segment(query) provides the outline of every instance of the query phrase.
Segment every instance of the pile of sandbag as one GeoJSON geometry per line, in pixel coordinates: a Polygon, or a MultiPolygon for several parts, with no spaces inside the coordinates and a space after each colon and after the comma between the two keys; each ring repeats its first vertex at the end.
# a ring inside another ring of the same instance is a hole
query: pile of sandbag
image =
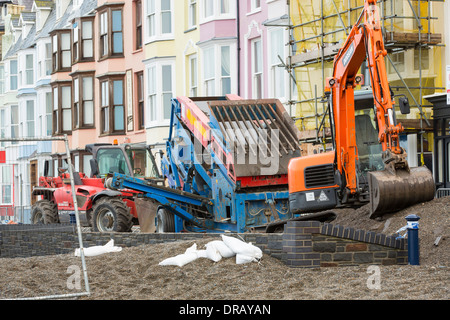
{"type": "MultiPolygon", "coordinates": [[[[95,256],[107,253],[115,252],[119,252],[123,249],[122,248],[117,246],[114,246],[114,241],[112,238],[109,242],[102,246],[96,246],[85,248],[83,249],[84,255],[84,256],[88,257],[91,256],[95,256]]],[[[76,248],[75,251],[74,255],[80,258],[81,254],[80,248],[76,248]]]]}
{"type": "Polygon", "coordinates": [[[194,244],[183,253],[173,257],[168,258],[160,262],[159,265],[173,265],[181,267],[199,258],[206,258],[218,263],[223,258],[228,258],[235,257],[236,261],[236,264],[241,264],[253,262],[258,262],[262,257],[262,250],[250,243],[247,243],[236,238],[222,235],[222,240],[216,240],[209,242],[205,245],[206,249],[200,250],[197,249],[197,244],[194,244]]]}

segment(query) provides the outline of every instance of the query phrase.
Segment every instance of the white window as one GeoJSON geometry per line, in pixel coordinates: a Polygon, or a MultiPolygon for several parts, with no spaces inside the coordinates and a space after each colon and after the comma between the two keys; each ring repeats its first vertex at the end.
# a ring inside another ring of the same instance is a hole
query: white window
{"type": "Polygon", "coordinates": [[[223,95],[230,94],[231,92],[231,80],[230,57],[231,59],[230,52],[230,46],[221,46],[221,94],[223,95]]]}
{"type": "Polygon", "coordinates": [[[26,81],[26,85],[32,85],[34,82],[34,70],[33,65],[34,63],[32,54],[27,54],[25,57],[25,67],[26,81]]]}
{"type": "Polygon", "coordinates": [[[171,100],[173,96],[173,91],[172,70],[172,66],[170,65],[163,65],[162,68],[162,96],[163,114],[165,121],[166,119],[170,119],[171,113],[171,107],[172,103],[171,100]]]}
{"type": "Polygon", "coordinates": [[[236,1],[230,0],[201,0],[203,6],[201,12],[201,19],[200,23],[206,22],[219,19],[231,19],[235,17],[236,13],[236,1]]]}
{"type": "Polygon", "coordinates": [[[205,95],[208,96],[214,96],[215,94],[215,64],[214,47],[212,47],[205,50],[204,51],[204,79],[205,95]]]}
{"type": "Polygon", "coordinates": [[[189,15],[188,20],[188,27],[191,28],[197,25],[197,0],[187,0],[189,1],[189,5],[188,14],[189,15]]]}
{"type": "Polygon", "coordinates": [[[189,92],[190,96],[195,97],[198,95],[198,66],[197,55],[193,55],[189,56],[189,92]]]}
{"type": "Polygon", "coordinates": [[[146,0],[145,10],[146,18],[146,37],[147,41],[156,39],[161,38],[173,37],[173,0],[146,0]]]}
{"type": "MultiPolygon", "coordinates": [[[[11,131],[11,138],[19,138],[19,112],[18,105],[12,105],[11,108],[11,127],[10,125],[11,131]]],[[[17,142],[13,142],[12,144],[17,144],[17,142]]]]}
{"type": "Polygon", "coordinates": [[[4,94],[5,92],[5,77],[4,66],[2,65],[0,65],[0,94],[4,94]]]}
{"type": "Polygon", "coordinates": [[[270,57],[270,74],[270,90],[269,94],[274,97],[279,99],[285,97],[287,93],[285,89],[286,87],[286,77],[287,73],[285,69],[279,66],[285,59],[285,48],[284,33],[284,29],[280,28],[276,28],[269,31],[270,41],[269,51],[270,57]]]}
{"type": "Polygon", "coordinates": [[[2,165],[1,168],[0,172],[1,178],[0,180],[1,184],[1,191],[0,189],[1,194],[0,201],[1,199],[1,204],[12,204],[12,180],[13,182],[12,173],[13,173],[12,166],[6,165],[2,165]]]}
{"type": "Polygon", "coordinates": [[[234,93],[237,88],[232,79],[236,79],[236,55],[235,44],[230,44],[230,42],[221,42],[203,49],[203,60],[201,64],[203,69],[203,75],[202,82],[204,90],[204,95],[209,96],[223,96],[227,94],[234,93]]]}
{"type": "Polygon", "coordinates": [[[30,137],[34,137],[35,135],[35,114],[34,101],[32,100],[27,100],[26,103],[26,122],[27,136],[30,137]]]}
{"type": "Polygon", "coordinates": [[[18,86],[18,81],[17,70],[18,72],[17,64],[17,60],[11,60],[9,66],[9,70],[10,86],[10,90],[17,90],[18,86]]]}
{"type": "Polygon", "coordinates": [[[251,44],[252,52],[252,85],[253,83],[252,90],[252,97],[255,99],[261,99],[262,97],[263,84],[262,71],[263,70],[262,65],[263,60],[262,59],[262,52],[261,39],[257,39],[252,41],[252,46],[251,44]]]}
{"type": "Polygon", "coordinates": [[[46,108],[45,111],[46,127],[45,134],[43,135],[50,136],[52,135],[52,93],[50,92],[46,92],[45,95],[45,104],[46,108]]]}
{"type": "Polygon", "coordinates": [[[72,130],[72,107],[71,94],[72,88],[69,86],[65,86],[61,88],[61,97],[62,119],[62,129],[64,132],[68,132],[72,130]]]}
{"type": "Polygon", "coordinates": [[[171,117],[172,99],[174,97],[175,91],[174,62],[165,60],[155,63],[147,67],[147,99],[149,112],[149,121],[150,125],[154,125],[167,124],[171,117]]]}
{"type": "Polygon", "coordinates": [[[157,120],[156,111],[157,106],[156,102],[157,94],[156,70],[156,66],[153,66],[148,69],[148,101],[150,122],[156,121],[157,120]]]}
{"type": "Polygon", "coordinates": [[[261,0],[251,0],[251,12],[259,11],[261,8],[261,0]]]}
{"type": "MultiPolygon", "coordinates": [[[[0,137],[2,138],[6,138],[7,123],[6,118],[6,110],[4,109],[0,109],[0,137]]],[[[0,144],[1,147],[5,147],[6,144],[3,140],[0,144]]]]}

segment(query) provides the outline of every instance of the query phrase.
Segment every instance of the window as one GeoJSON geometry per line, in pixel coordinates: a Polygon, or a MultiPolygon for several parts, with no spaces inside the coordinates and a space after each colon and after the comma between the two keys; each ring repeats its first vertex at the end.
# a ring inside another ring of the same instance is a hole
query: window
{"type": "Polygon", "coordinates": [[[155,121],[157,120],[156,113],[156,103],[157,93],[156,72],[156,68],[155,66],[148,68],[148,102],[150,114],[150,121],[155,121]]]}
{"type": "Polygon", "coordinates": [[[56,136],[57,134],[70,133],[72,130],[72,88],[71,83],[61,84],[61,83],[53,87],[53,132],[56,136]]]}
{"type": "Polygon", "coordinates": [[[118,134],[125,133],[125,117],[124,94],[124,82],[123,78],[109,78],[105,80],[101,80],[101,134],[118,134]]]}
{"type": "Polygon", "coordinates": [[[25,65],[26,81],[26,85],[32,85],[34,82],[34,72],[33,63],[34,63],[32,54],[27,54],[25,57],[25,65]]]}
{"type": "Polygon", "coordinates": [[[197,22],[197,0],[187,0],[189,1],[188,16],[188,28],[192,28],[192,27],[196,26],[197,22]]]}
{"type": "MultiPolygon", "coordinates": [[[[10,117],[11,123],[11,138],[19,138],[19,114],[18,105],[12,105],[11,108],[11,119],[10,117]]],[[[12,144],[17,144],[17,142],[12,142],[12,144]]]]}
{"type": "Polygon", "coordinates": [[[198,69],[197,55],[191,55],[189,58],[189,93],[191,97],[196,97],[198,94],[198,73],[197,69],[198,69]]]}
{"type": "Polygon", "coordinates": [[[88,17],[88,18],[77,19],[74,23],[72,39],[73,39],[73,63],[80,62],[93,61],[93,18],[88,17]]]}
{"type": "Polygon", "coordinates": [[[5,77],[4,66],[2,65],[0,65],[0,94],[4,94],[5,92],[5,77]]]}
{"type": "Polygon", "coordinates": [[[144,85],[143,72],[140,72],[136,74],[137,91],[138,113],[138,129],[142,129],[145,127],[145,123],[144,102],[144,85]]]}
{"type": "Polygon", "coordinates": [[[82,24],[81,39],[81,59],[87,59],[91,58],[92,59],[94,57],[93,52],[93,22],[92,20],[88,20],[86,21],[82,21],[81,26],[82,24]]]}
{"type": "Polygon", "coordinates": [[[164,119],[170,119],[171,115],[171,100],[173,95],[172,92],[172,66],[170,65],[163,65],[162,68],[162,95],[163,111],[164,119]]]}
{"type": "Polygon", "coordinates": [[[11,60],[10,63],[9,67],[10,86],[10,90],[17,90],[18,86],[17,69],[17,60],[11,60]]]}
{"type": "Polygon", "coordinates": [[[34,102],[33,100],[30,100],[26,101],[26,120],[27,136],[30,137],[34,137],[35,135],[35,113],[34,102]]]}
{"type": "Polygon", "coordinates": [[[252,71],[253,95],[252,95],[254,99],[262,99],[262,62],[261,39],[257,39],[252,42],[252,71]]]}
{"type": "Polygon", "coordinates": [[[79,58],[79,35],[80,31],[78,22],[75,22],[74,25],[72,37],[73,41],[71,42],[73,42],[72,47],[73,45],[73,51],[72,49],[73,55],[72,54],[73,59],[73,62],[77,62],[79,58]]]}
{"type": "Polygon", "coordinates": [[[74,128],[90,128],[94,126],[94,78],[93,74],[83,74],[74,76],[73,83],[73,118],[74,122],[73,124],[74,128]]]}
{"type": "Polygon", "coordinates": [[[122,12],[122,8],[113,7],[109,7],[104,11],[100,13],[100,57],[105,58],[113,56],[123,56],[123,33],[122,12]]]}
{"type": "Polygon", "coordinates": [[[66,71],[70,70],[72,61],[71,58],[71,36],[70,32],[63,32],[65,33],[60,32],[53,35],[52,38],[52,54],[53,68],[53,72],[66,71]]]}
{"type": "Polygon", "coordinates": [[[163,0],[161,0],[161,33],[164,34],[170,34],[172,31],[172,20],[171,5],[171,1],[163,0]]]}
{"type": "Polygon", "coordinates": [[[135,3],[135,22],[136,26],[135,43],[135,49],[137,50],[142,48],[142,2],[141,0],[137,0],[133,3],[135,3]]]}
{"type": "Polygon", "coordinates": [[[156,22],[156,12],[155,1],[157,0],[147,0],[147,16],[148,30],[148,34],[151,38],[152,37],[156,35],[156,28],[155,30],[156,22]]]}
{"type": "Polygon", "coordinates": [[[173,35],[173,17],[172,19],[173,11],[173,0],[146,0],[147,5],[146,8],[146,19],[148,34],[148,38],[161,37],[165,37],[173,35]]]}
{"type": "Polygon", "coordinates": [[[204,80],[205,92],[206,96],[215,96],[215,66],[214,47],[213,47],[206,49],[204,52],[204,80]]]}
{"type": "Polygon", "coordinates": [[[227,19],[234,18],[236,10],[235,6],[236,6],[235,1],[229,0],[202,0],[203,8],[202,6],[201,17],[205,22],[210,21],[216,19],[227,19]]]}
{"type": "Polygon", "coordinates": [[[109,51],[108,48],[108,16],[107,12],[103,12],[100,16],[100,56],[102,57],[107,55],[109,51]]]}
{"type": "Polygon", "coordinates": [[[174,66],[172,62],[163,61],[152,65],[147,68],[148,77],[147,90],[148,95],[147,98],[149,109],[149,121],[158,124],[162,121],[169,120],[171,115],[172,101],[171,101],[174,95],[175,88],[174,83],[174,66]]]}
{"type": "Polygon", "coordinates": [[[405,70],[405,52],[398,52],[396,53],[392,53],[391,56],[392,64],[396,67],[394,68],[390,63],[389,66],[389,74],[396,74],[396,68],[399,73],[406,71],[405,70]]]}
{"type": "Polygon", "coordinates": [[[251,12],[253,12],[259,10],[260,10],[261,6],[261,1],[259,0],[251,0],[251,12]]]}
{"type": "Polygon", "coordinates": [[[50,92],[46,92],[48,93],[45,93],[46,115],[46,130],[45,132],[47,136],[51,136],[52,134],[52,93],[50,92]]]}
{"type": "Polygon", "coordinates": [[[217,44],[203,48],[203,76],[202,80],[204,91],[203,95],[210,96],[218,96],[232,93],[235,88],[232,79],[235,75],[236,64],[235,53],[235,45],[230,44],[229,40],[226,42],[221,42],[217,44]]]}
{"type": "Polygon", "coordinates": [[[4,165],[3,166],[2,164],[0,173],[1,175],[1,204],[12,204],[12,166],[4,165]]]}
{"type": "MultiPolygon", "coordinates": [[[[6,138],[6,133],[7,127],[6,129],[7,124],[6,115],[6,110],[4,109],[0,109],[0,137],[2,138],[6,138]]],[[[1,147],[5,147],[6,144],[3,140],[0,144],[1,147]]]]}
{"type": "Polygon", "coordinates": [[[47,76],[50,75],[51,75],[52,69],[52,58],[51,43],[46,43],[45,46],[45,53],[44,68],[43,74],[47,76]]]}
{"type": "Polygon", "coordinates": [[[277,28],[270,31],[270,44],[269,48],[270,56],[270,82],[271,86],[270,95],[277,97],[285,97],[286,95],[285,75],[286,73],[285,69],[279,66],[285,58],[284,31],[282,28],[277,28]]]}
{"type": "Polygon", "coordinates": [[[214,14],[214,0],[203,0],[205,1],[204,6],[204,18],[208,18],[213,16],[214,14]]]}
{"type": "Polygon", "coordinates": [[[222,46],[221,49],[221,82],[222,90],[221,94],[223,95],[230,94],[231,92],[231,80],[230,59],[230,47],[228,46],[222,46]]]}

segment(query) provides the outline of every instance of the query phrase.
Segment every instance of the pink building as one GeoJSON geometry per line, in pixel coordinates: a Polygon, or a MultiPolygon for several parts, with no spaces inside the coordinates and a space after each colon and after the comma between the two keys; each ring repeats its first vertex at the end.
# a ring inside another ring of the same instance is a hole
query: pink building
{"type": "MultiPolygon", "coordinates": [[[[53,97],[53,135],[67,134],[76,169],[89,172],[89,156],[84,151],[85,144],[95,143],[134,143],[145,142],[143,94],[143,53],[141,35],[142,0],[125,1],[109,0],[75,0],[71,3],[66,0],[57,0],[55,29],[50,33],[52,40],[52,59],[53,69],[51,81],[53,97]]],[[[58,155],[55,161],[63,160],[65,151],[63,143],[55,143],[53,148],[54,154],[58,155]]]]}

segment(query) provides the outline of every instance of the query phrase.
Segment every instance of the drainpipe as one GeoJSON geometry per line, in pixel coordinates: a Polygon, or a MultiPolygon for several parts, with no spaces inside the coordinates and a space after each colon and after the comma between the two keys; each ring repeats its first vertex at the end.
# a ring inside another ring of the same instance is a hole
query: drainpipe
{"type": "Polygon", "coordinates": [[[237,11],[236,16],[237,14],[237,74],[238,96],[242,95],[241,94],[241,58],[240,54],[241,50],[240,37],[240,0],[236,0],[237,6],[237,11]]]}

